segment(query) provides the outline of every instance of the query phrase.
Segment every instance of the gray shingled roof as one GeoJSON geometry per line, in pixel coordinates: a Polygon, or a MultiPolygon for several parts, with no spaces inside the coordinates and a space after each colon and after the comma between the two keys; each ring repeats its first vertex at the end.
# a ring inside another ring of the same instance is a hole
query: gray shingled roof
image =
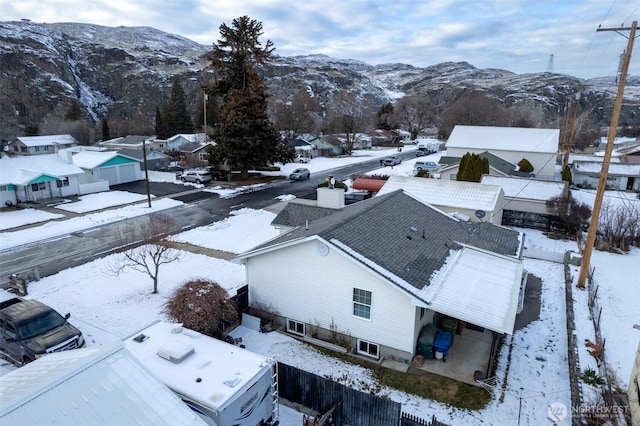
{"type": "Polygon", "coordinates": [[[292,227],[299,226],[305,226],[305,223],[314,221],[318,219],[336,213],[335,209],[320,207],[314,205],[300,204],[293,202],[289,202],[278,214],[271,223],[271,225],[279,225],[292,227]]]}
{"type": "MultiPolygon", "coordinates": [[[[383,268],[389,271],[419,289],[427,285],[433,272],[440,269],[449,255],[450,250],[461,249],[457,242],[504,255],[517,257],[521,255],[521,234],[514,230],[488,223],[469,223],[461,222],[413,198],[399,190],[353,204],[328,215],[309,222],[308,228],[301,226],[286,234],[262,246],[257,250],[297,239],[317,235],[327,241],[336,240],[383,268]]],[[[304,223],[305,219],[299,218],[304,223]]]]}

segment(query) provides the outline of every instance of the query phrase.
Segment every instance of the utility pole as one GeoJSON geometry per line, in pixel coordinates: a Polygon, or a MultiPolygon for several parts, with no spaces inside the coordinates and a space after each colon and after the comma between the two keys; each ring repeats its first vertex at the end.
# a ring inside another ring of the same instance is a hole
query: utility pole
{"type": "Polygon", "coordinates": [[[565,154],[563,160],[563,164],[562,169],[566,168],[568,164],[571,146],[572,144],[575,132],[577,113],[579,105],[580,96],[580,92],[577,92],[575,96],[575,100],[572,119],[570,127],[570,131],[567,142],[565,154]]]}
{"type": "Polygon", "coordinates": [[[606,186],[607,176],[615,138],[621,108],[623,95],[631,57],[637,26],[637,21],[633,21],[631,27],[611,28],[606,29],[598,28],[597,31],[630,31],[628,39],[628,43],[624,58],[616,100],[614,106],[602,168],[591,218],[589,224],[588,233],[582,260],[580,272],[577,284],[578,288],[584,288],[587,276],[590,266],[590,260],[595,240],[604,193],[606,186]]]}
{"type": "MultiPolygon", "coordinates": [[[[203,118],[204,136],[204,140],[206,144],[208,138],[207,133],[207,114],[206,116],[207,109],[208,93],[207,95],[206,90],[203,95],[203,118]]],[[[205,90],[207,89],[202,89],[205,90]]]]}

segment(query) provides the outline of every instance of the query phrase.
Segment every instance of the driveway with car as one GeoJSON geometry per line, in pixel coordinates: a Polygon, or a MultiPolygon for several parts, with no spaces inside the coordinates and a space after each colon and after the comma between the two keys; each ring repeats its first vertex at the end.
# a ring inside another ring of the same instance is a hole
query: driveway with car
{"type": "Polygon", "coordinates": [[[186,182],[190,182],[198,184],[202,184],[207,183],[213,180],[212,175],[207,172],[208,171],[202,170],[193,170],[191,171],[187,171],[180,175],[180,179],[183,183],[186,182]]]}

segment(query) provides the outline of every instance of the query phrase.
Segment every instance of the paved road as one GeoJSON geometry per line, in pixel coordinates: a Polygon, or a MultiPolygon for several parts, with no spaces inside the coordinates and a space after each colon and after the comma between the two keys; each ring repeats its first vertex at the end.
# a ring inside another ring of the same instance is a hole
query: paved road
{"type": "MultiPolygon", "coordinates": [[[[280,202],[276,197],[287,194],[292,194],[299,198],[315,199],[315,188],[331,174],[338,180],[343,180],[354,174],[364,173],[380,166],[377,160],[345,166],[316,175],[305,181],[295,181],[283,180],[268,184],[260,190],[235,196],[230,198],[220,198],[217,194],[201,191],[185,191],[185,186],[168,183],[150,183],[150,192],[158,197],[167,196],[184,202],[184,205],[153,214],[169,214],[176,223],[178,230],[182,231],[210,224],[227,218],[231,211],[244,207],[256,209],[262,209],[280,202]]],[[[68,235],[21,246],[0,252],[0,287],[6,286],[10,275],[26,276],[33,279],[54,274],[64,269],[75,267],[93,260],[121,250],[121,234],[148,220],[146,216],[103,225],[68,235]]],[[[146,194],[146,185],[144,181],[115,186],[114,189],[146,194]]],[[[413,157],[413,153],[404,153],[403,158],[413,157]]]]}

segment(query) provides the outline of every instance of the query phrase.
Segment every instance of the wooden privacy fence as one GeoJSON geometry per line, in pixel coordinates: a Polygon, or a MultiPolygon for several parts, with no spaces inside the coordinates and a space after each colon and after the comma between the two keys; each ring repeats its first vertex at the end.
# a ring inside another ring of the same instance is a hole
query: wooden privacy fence
{"type": "Polygon", "coordinates": [[[279,396],[287,400],[299,404],[318,413],[324,413],[335,407],[333,414],[333,425],[338,426],[348,425],[356,426],[439,425],[445,425],[434,419],[427,421],[414,417],[407,418],[401,411],[401,404],[391,400],[347,387],[334,381],[294,367],[278,361],[279,396]],[[411,423],[405,423],[408,419],[411,423]]]}

